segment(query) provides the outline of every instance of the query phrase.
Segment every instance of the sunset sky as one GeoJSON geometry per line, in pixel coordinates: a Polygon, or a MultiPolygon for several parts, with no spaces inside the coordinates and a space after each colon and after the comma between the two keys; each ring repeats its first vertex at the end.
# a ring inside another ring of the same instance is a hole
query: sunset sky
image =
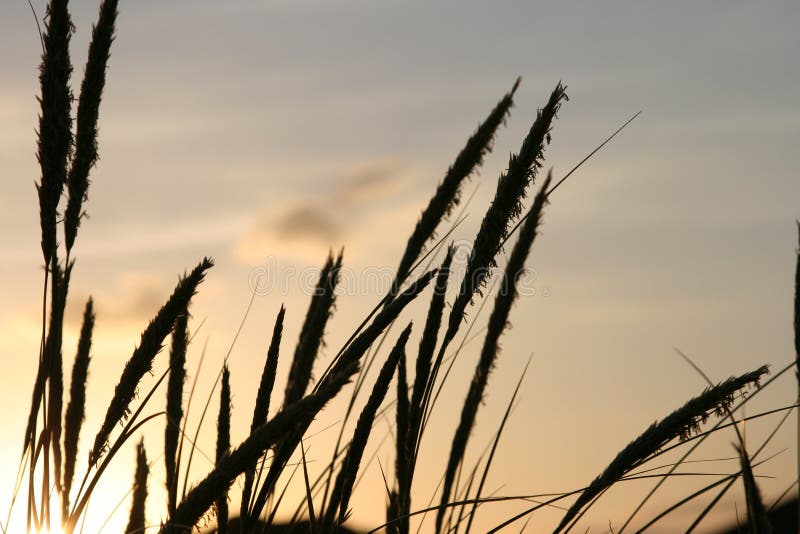
{"type": "MultiPolygon", "coordinates": [[[[233,441],[245,439],[273,321],[282,302],[287,306],[286,328],[273,405],[277,406],[308,300],[303,289],[330,249],[345,247],[344,264],[354,283],[337,300],[317,375],[383,294],[360,283],[368,272],[393,270],[421,210],[465,140],[519,75],[523,80],[507,125],[499,131],[494,151],[465,189],[468,218],[453,234],[458,243],[470,243],[502,171],[559,79],[569,87],[544,164],[560,177],[637,110],[643,114],[554,194],[530,260],[535,293],[517,301],[468,452],[469,466],[492,437],[526,360],[535,355],[518,404],[502,442],[486,489],[499,495],[550,493],[584,487],[632,438],[706,386],[673,349],[685,351],[715,382],[770,362],[775,373],[793,360],[792,303],[800,192],[800,43],[798,2],[561,2],[171,1],[122,2],[100,122],[100,161],[93,174],[88,213],[77,238],[64,350],[69,369],[84,301],[91,294],[97,302],[97,323],[82,447],[84,452],[110,400],[117,377],[147,322],[166,299],[180,274],[209,254],[217,263],[192,306],[193,328],[204,322],[190,350],[188,367],[193,377],[203,344],[209,343],[191,421],[196,419],[247,308],[253,277],[264,269],[288,277],[288,286],[258,296],[230,356],[233,391],[233,441]]],[[[0,395],[1,504],[10,501],[35,372],[39,339],[42,272],[36,183],[40,175],[35,153],[40,45],[34,19],[26,0],[4,0],[0,9],[0,308],[0,351],[6,362],[0,395]]],[[[414,503],[426,505],[443,471],[456,420],[480,347],[480,338],[467,345],[454,368],[423,445],[414,503]]],[[[770,504],[796,477],[793,416],[763,455],[786,451],[758,469],[762,490],[770,504]]],[[[652,482],[619,487],[603,498],[587,519],[594,533],[621,524],[652,482]]],[[[97,529],[131,486],[134,454],[133,446],[108,475],[87,527],[97,529]]],[[[384,484],[376,461],[353,496],[354,525],[368,527],[383,522],[384,484]]],[[[144,432],[152,467],[148,520],[156,526],[163,517],[163,426],[159,419],[144,432]]],[[[73,87],[79,86],[97,0],[74,0],[73,87]]],[[[335,402],[319,418],[306,445],[313,470],[327,462],[341,406],[335,402]]],[[[790,371],[748,406],[748,414],[793,403],[797,382],[790,371]]],[[[489,529],[528,504],[482,506],[475,531],[489,529]]],[[[669,483],[643,517],[672,504],[693,482],[669,483]]],[[[699,450],[695,459],[732,458],[732,433],[699,450]]],[[[214,397],[198,448],[213,456],[217,401],[214,397]]],[[[748,438],[758,445],[778,419],[747,425],[748,438]]],[[[535,515],[528,532],[547,532],[560,510],[535,515]]],[[[721,503],[709,526],[733,517],[736,494],[721,503]]],[[[403,317],[415,320],[416,346],[428,293],[403,317]]],[[[700,504],[663,525],[665,533],[692,520],[700,504]]],[[[120,532],[127,518],[125,501],[105,531],[120,532]]],[[[386,471],[395,461],[389,440],[376,456],[386,471]]],[[[719,461],[696,471],[733,472],[737,462],[719,461]]],[[[388,420],[376,424],[369,453],[391,428],[388,420]]],[[[212,467],[200,454],[192,464],[195,481],[212,467]]],[[[156,375],[166,368],[165,352],[156,359],[156,375]]],[[[478,319],[477,331],[488,316],[491,301],[478,319]]],[[[296,503],[304,491],[298,483],[291,494],[296,503]]],[[[45,2],[33,0],[41,17],[45,2]]]]}

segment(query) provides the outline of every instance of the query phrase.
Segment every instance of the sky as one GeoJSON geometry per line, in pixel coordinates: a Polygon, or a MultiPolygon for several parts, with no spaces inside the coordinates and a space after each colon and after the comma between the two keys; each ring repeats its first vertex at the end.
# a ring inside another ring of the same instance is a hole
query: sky
{"type": "MultiPolygon", "coordinates": [[[[631,439],[705,387],[705,381],[675,353],[679,347],[715,382],[769,363],[776,372],[793,360],[792,305],[800,182],[799,36],[800,6],[795,2],[554,2],[174,1],[122,2],[100,119],[100,161],[93,174],[87,218],[77,239],[64,354],[70,362],[84,302],[92,294],[98,309],[85,430],[97,426],[137,337],[183,273],[209,254],[217,263],[192,306],[194,328],[202,324],[189,356],[190,375],[207,343],[197,391],[208,392],[227,352],[233,377],[233,441],[244,439],[275,314],[285,302],[287,318],[279,377],[285,377],[308,301],[304,292],[329,250],[343,247],[348,283],[328,328],[318,374],[382,294],[369,276],[394,269],[416,218],[465,140],[519,75],[523,78],[512,113],[478,175],[466,186],[467,218],[452,237],[468,247],[508,160],[559,79],[568,86],[570,101],[562,107],[544,165],[560,177],[633,113],[644,113],[554,194],[530,260],[532,292],[517,302],[473,434],[467,462],[473,462],[494,433],[527,357],[534,356],[486,487],[502,496],[567,491],[588,484],[631,439]],[[232,345],[259,273],[273,273],[287,282],[257,293],[240,335],[232,345]]],[[[42,276],[35,183],[39,178],[35,144],[40,44],[28,2],[5,0],[0,10],[0,215],[0,350],[8,363],[0,394],[2,429],[1,502],[8,502],[35,372],[42,276]]],[[[441,475],[455,423],[480,347],[477,338],[458,357],[424,443],[414,503],[427,503],[441,475]]],[[[774,500],[796,477],[792,417],[763,454],[783,453],[758,468],[763,495],[774,500]]],[[[651,482],[629,483],[605,495],[584,523],[595,533],[621,524],[651,482]]],[[[383,481],[376,461],[354,495],[354,526],[380,524],[384,508],[383,481]]],[[[133,481],[133,446],[106,479],[101,503],[90,509],[90,525],[102,523],[133,481]]],[[[73,83],[77,91],[97,3],[93,0],[74,0],[73,83]]],[[[162,425],[144,430],[147,451],[154,460],[148,520],[156,526],[163,515],[162,425]]],[[[342,411],[335,402],[317,420],[308,455],[323,466],[342,411]]],[[[797,393],[789,372],[748,404],[748,413],[789,405],[797,393]]],[[[475,528],[487,529],[528,505],[520,502],[481,507],[475,528]]],[[[643,517],[671,504],[702,476],[667,484],[643,517]]],[[[382,420],[369,445],[385,468],[393,462],[392,447],[379,442],[391,426],[382,420]]],[[[699,450],[695,459],[731,458],[732,433],[699,450]]],[[[561,511],[543,509],[528,525],[527,532],[547,532],[561,511]]],[[[758,444],[779,420],[774,417],[747,425],[748,436],[758,444]]],[[[738,493],[722,501],[708,528],[733,517],[738,493]]],[[[664,533],[688,523],[701,504],[664,523],[664,533]]],[[[122,528],[128,511],[124,501],[107,526],[108,533],[122,528]]],[[[731,472],[736,462],[721,460],[704,466],[711,472],[731,472]]],[[[213,451],[213,432],[201,432],[199,450],[213,451]]],[[[201,457],[192,464],[195,481],[211,466],[201,457]]],[[[405,315],[420,324],[424,301],[405,315]]],[[[492,303],[481,315],[472,309],[479,330],[492,303]]],[[[156,360],[156,374],[167,365],[164,353],[156,360]]],[[[299,501],[302,487],[295,485],[289,495],[299,501]]],[[[40,17],[44,2],[32,1],[40,17]]]]}

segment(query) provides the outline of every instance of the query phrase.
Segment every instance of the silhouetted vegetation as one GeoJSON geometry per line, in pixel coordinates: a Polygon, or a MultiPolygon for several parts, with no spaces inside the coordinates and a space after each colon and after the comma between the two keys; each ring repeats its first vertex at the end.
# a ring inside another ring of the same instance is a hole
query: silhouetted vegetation
{"type": "MultiPolygon", "coordinates": [[[[91,298],[86,304],[69,387],[70,401],[63,410],[63,328],[71,274],[76,265],[73,253],[90,187],[90,174],[98,158],[98,118],[117,15],[117,0],[102,0],[77,101],[76,120],[72,118],[70,39],[73,30],[67,0],[48,2],[40,75],[38,157],[41,170],[38,186],[42,252],[45,269],[42,337],[21,465],[28,531],[44,532],[51,526],[51,506],[59,506],[64,531],[76,532],[91,497],[108,466],[145,423],[157,418],[164,422],[164,476],[168,502],[147,504],[147,487],[158,472],[148,463],[143,441],[136,446],[136,465],[127,533],[146,529],[146,504],[162,517],[160,533],[183,533],[212,524],[221,532],[349,532],[344,523],[359,510],[350,510],[350,499],[365,463],[363,456],[375,422],[385,413],[392,413],[396,434],[393,472],[386,472],[386,523],[374,528],[402,534],[411,532],[411,519],[431,511],[436,533],[471,530],[475,513],[494,502],[516,500],[530,507],[496,527],[497,531],[555,502],[567,506],[554,532],[569,531],[613,484],[639,477],[653,460],[678,447],[693,450],[710,434],[737,422],[733,414],[762,388],[794,366],[794,361],[767,380],[766,366],[710,386],[635,437],[588,486],[531,504],[529,498],[483,496],[484,482],[517,392],[511,399],[486,462],[465,466],[465,454],[518,292],[518,288],[554,190],[552,174],[537,183],[559,109],[567,101],[566,86],[556,83],[519,148],[497,180],[495,196],[486,210],[455,292],[447,292],[455,259],[448,237],[434,237],[460,200],[463,181],[479,168],[510,111],[520,80],[516,80],[475,131],[444,176],[408,239],[392,287],[315,380],[312,371],[320,366],[319,354],[334,315],[337,283],[344,259],[342,252],[325,260],[293,354],[281,407],[270,406],[279,360],[287,355],[282,343],[284,316],[293,312],[282,307],[276,317],[247,436],[231,436],[231,372],[226,363],[217,380],[220,386],[215,465],[199,480],[189,483],[188,474],[195,442],[186,438],[189,406],[184,403],[192,299],[215,263],[204,257],[179,282],[150,323],[124,366],[88,453],[87,471],[75,473],[79,439],[83,427],[95,315],[91,298]],[[447,391],[445,366],[461,349],[449,349],[471,322],[468,312],[476,296],[492,291],[487,282],[498,279],[494,304],[448,457],[443,459],[438,505],[429,507],[413,498],[421,444],[441,391],[447,391]],[[332,399],[350,394],[350,401],[331,460],[316,480],[308,477],[303,440],[312,422],[332,399]],[[306,499],[297,509],[287,504],[277,483],[294,459],[302,466],[306,499]],[[405,308],[432,287],[419,345],[408,344],[414,329],[405,308]],[[168,364],[149,387],[144,381],[171,336],[168,364]],[[359,396],[373,358],[380,370],[363,405],[359,396]],[[166,379],[165,410],[146,416],[143,409],[156,403],[154,394],[166,379]],[[509,239],[514,243],[504,268],[499,270],[498,259],[509,239]],[[238,518],[229,518],[228,499],[241,497],[238,518]],[[352,436],[347,441],[343,430],[361,405],[352,436]],[[445,251],[444,259],[428,271],[420,267],[445,251]],[[398,336],[388,330],[398,319],[406,326],[398,336]],[[275,517],[293,513],[289,525],[278,524],[275,517]],[[526,211],[526,197],[533,188],[537,193],[526,211]],[[714,418],[719,419],[708,431],[703,427],[714,418]],[[396,402],[384,402],[396,391],[396,402]]],[[[767,440],[753,453],[740,446],[740,467],[647,522],[649,526],[690,499],[723,490],[710,499],[709,510],[740,476],[744,484],[750,532],[768,532],[770,517],[753,473],[767,440]]],[[[659,475],[662,481],[673,474],[683,460],[659,475]]],[[[796,304],[795,330],[800,332],[800,313],[796,304]]],[[[795,340],[800,370],[800,333],[795,340]]],[[[800,262],[795,289],[800,288],[800,262]]]]}

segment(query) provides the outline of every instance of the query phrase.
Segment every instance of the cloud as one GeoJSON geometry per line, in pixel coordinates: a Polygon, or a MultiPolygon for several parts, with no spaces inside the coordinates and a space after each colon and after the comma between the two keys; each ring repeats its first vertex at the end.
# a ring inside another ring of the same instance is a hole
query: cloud
{"type": "Polygon", "coordinates": [[[287,240],[302,239],[316,239],[326,242],[335,241],[341,234],[341,227],[335,216],[327,211],[324,207],[308,204],[292,207],[271,221],[264,221],[269,225],[261,230],[271,231],[287,240]]]}
{"type": "MultiPolygon", "coordinates": [[[[109,291],[92,295],[98,322],[105,326],[122,327],[135,326],[139,329],[143,329],[164,303],[172,291],[172,287],[159,274],[148,272],[128,272],[119,276],[114,284],[114,288],[109,291]]],[[[81,324],[84,306],[89,296],[88,294],[77,294],[72,297],[65,313],[65,324],[68,328],[79,329],[81,324]]]]}
{"type": "Polygon", "coordinates": [[[377,236],[385,238],[381,230],[385,225],[388,213],[403,203],[402,188],[407,185],[413,186],[418,179],[410,170],[392,159],[378,159],[372,161],[344,167],[333,174],[331,190],[321,192],[317,198],[306,198],[292,201],[281,207],[272,206],[264,213],[256,217],[249,230],[234,244],[233,253],[235,258],[246,263],[262,261],[265,255],[278,254],[306,261],[316,261],[332,248],[377,236]],[[394,201],[387,201],[387,197],[391,197],[394,201]]]}
{"type": "Polygon", "coordinates": [[[353,167],[343,172],[337,180],[338,184],[337,196],[343,201],[353,204],[361,204],[388,196],[402,185],[402,179],[406,176],[405,170],[399,163],[393,160],[377,160],[353,167]]]}

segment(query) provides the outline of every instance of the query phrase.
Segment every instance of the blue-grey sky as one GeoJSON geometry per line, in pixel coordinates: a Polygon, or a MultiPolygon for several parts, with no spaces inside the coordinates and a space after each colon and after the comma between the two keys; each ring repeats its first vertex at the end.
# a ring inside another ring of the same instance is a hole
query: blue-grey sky
{"type": "MultiPolygon", "coordinates": [[[[100,162],[94,171],[87,219],[78,238],[69,316],[76,318],[88,293],[98,298],[98,327],[87,428],[101,416],[117,374],[145,323],[167,295],[178,274],[209,253],[218,263],[193,308],[211,362],[199,384],[210,385],[249,300],[248,277],[264,262],[282,271],[320,265],[329,247],[345,246],[345,263],[357,275],[368,268],[394,268],[417,215],[464,141],[519,74],[523,79],[513,111],[489,158],[465,191],[477,191],[456,239],[470,241],[502,171],[555,84],[562,79],[570,97],[555,125],[545,164],[559,177],[635,111],[644,114],[555,193],[530,261],[538,293],[518,301],[473,437],[472,462],[493,433],[514,382],[531,352],[535,358],[488,484],[502,495],[567,491],[588,483],[626,442],[705,386],[672,349],[679,346],[716,381],[770,362],[776,370],[792,360],[791,305],[800,183],[799,40],[800,5],[795,2],[366,2],[154,1],[122,2],[100,123],[100,162]]],[[[21,436],[38,341],[37,307],[41,280],[35,153],[38,35],[28,3],[5,0],[0,8],[0,186],[0,294],[0,349],[15,364],[0,396],[21,408],[0,415],[9,436],[21,436]]],[[[282,301],[288,305],[284,372],[308,302],[295,283],[287,293],[259,296],[231,356],[234,398],[234,439],[244,437],[272,320],[282,301]]],[[[439,478],[455,424],[449,414],[461,404],[477,353],[473,343],[455,365],[447,395],[425,444],[415,503],[426,503],[439,478]]],[[[367,290],[340,296],[322,366],[380,296],[367,290]]],[[[381,471],[373,464],[354,498],[355,522],[366,527],[381,520],[383,507],[381,471]]],[[[644,486],[630,485],[604,496],[591,518],[595,530],[619,525],[644,486]]],[[[75,88],[80,80],[96,1],[73,1],[75,88]]],[[[795,475],[791,453],[762,466],[764,495],[777,496],[795,475]]],[[[792,403],[794,383],[789,375],[762,394],[767,399],[750,410],[792,403]]],[[[482,507],[478,529],[490,527],[522,505],[482,507]]],[[[132,470],[127,463],[112,475],[108,493],[123,496],[132,470]]],[[[161,476],[155,468],[149,521],[160,520],[161,476]]],[[[731,457],[727,434],[697,458],[731,457]]],[[[327,430],[310,445],[322,464],[333,432],[327,430]]],[[[558,510],[536,515],[528,531],[547,531],[558,510]]],[[[686,486],[673,482],[657,502],[663,508],[686,486]]],[[[790,446],[794,428],[789,424],[769,450],[790,446]]],[[[154,458],[161,448],[159,427],[145,436],[154,458]]],[[[338,419],[335,404],[319,422],[320,429],[338,419]]],[[[754,423],[748,433],[757,442],[769,427],[754,423]]],[[[394,460],[385,443],[378,456],[385,468],[394,460]]],[[[18,442],[1,444],[6,456],[18,454],[18,442]]],[[[723,460],[708,471],[727,472],[736,466],[723,460]]],[[[720,506],[720,516],[733,514],[733,497],[720,506]]],[[[66,347],[70,354],[78,324],[72,321],[66,347]]],[[[371,451],[389,426],[379,424],[371,451]]],[[[213,451],[211,434],[200,445],[213,451]]],[[[422,307],[409,313],[420,322],[422,307]]]]}

